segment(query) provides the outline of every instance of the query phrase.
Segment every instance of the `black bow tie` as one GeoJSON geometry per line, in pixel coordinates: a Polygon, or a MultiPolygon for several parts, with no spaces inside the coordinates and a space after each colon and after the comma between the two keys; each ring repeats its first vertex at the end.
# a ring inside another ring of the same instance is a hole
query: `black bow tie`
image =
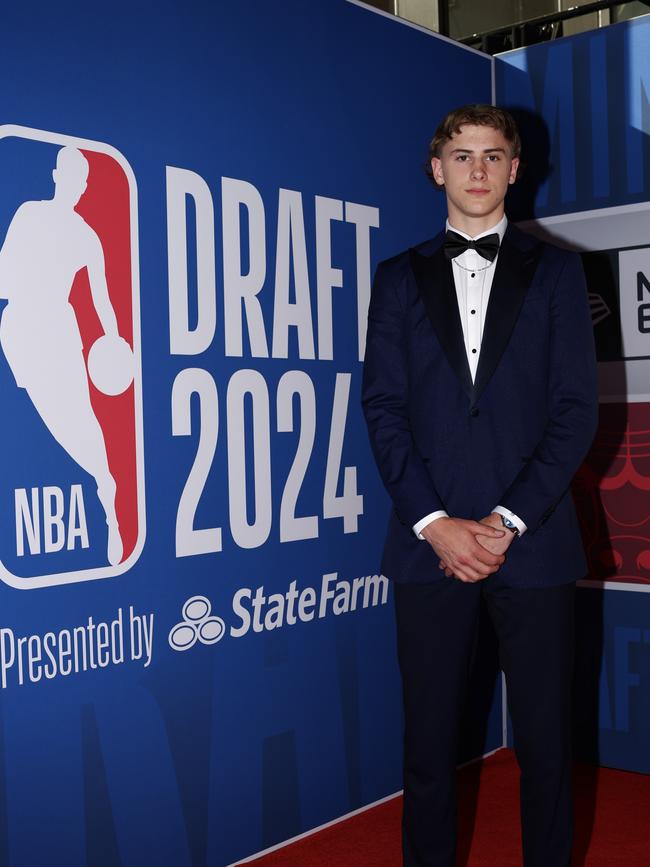
{"type": "Polygon", "coordinates": [[[499,250],[500,240],[497,233],[484,236],[476,240],[469,240],[454,231],[447,230],[443,246],[445,254],[448,259],[453,259],[470,249],[475,251],[482,257],[490,262],[494,261],[499,250]]]}

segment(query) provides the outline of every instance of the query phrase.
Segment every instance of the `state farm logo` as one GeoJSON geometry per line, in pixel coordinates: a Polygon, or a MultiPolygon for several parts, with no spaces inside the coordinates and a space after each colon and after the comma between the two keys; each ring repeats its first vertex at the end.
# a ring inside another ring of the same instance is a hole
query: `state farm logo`
{"type": "Polygon", "coordinates": [[[134,174],[123,156],[109,145],[16,126],[0,126],[0,389],[4,421],[0,452],[3,468],[0,478],[0,577],[13,587],[31,588],[113,576],[128,570],[138,558],[145,536],[136,189],[134,174]]]}

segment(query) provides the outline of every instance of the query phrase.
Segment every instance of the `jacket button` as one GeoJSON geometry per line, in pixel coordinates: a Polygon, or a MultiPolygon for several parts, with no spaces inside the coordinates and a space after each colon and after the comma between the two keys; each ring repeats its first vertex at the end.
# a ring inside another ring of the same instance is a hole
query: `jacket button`
{"type": "Polygon", "coordinates": [[[479,411],[476,407],[472,407],[470,411],[470,416],[474,418],[478,416],[479,415],[479,411]]]}

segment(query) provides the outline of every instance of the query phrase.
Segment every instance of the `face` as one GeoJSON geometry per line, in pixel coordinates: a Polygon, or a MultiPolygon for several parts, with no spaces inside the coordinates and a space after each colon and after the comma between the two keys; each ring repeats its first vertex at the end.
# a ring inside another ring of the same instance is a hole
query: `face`
{"type": "Polygon", "coordinates": [[[431,162],[434,177],[437,182],[444,185],[447,198],[449,221],[455,227],[473,235],[492,227],[502,218],[504,211],[504,199],[509,185],[515,181],[519,158],[512,158],[510,145],[501,132],[488,126],[463,125],[457,134],[444,144],[440,158],[434,157],[431,162]]]}
{"type": "Polygon", "coordinates": [[[57,196],[57,200],[61,201],[73,206],[77,204],[87,188],[87,173],[68,171],[59,168],[55,168],[52,173],[56,188],[57,196]]]}
{"type": "Polygon", "coordinates": [[[74,207],[78,202],[86,190],[89,172],[89,165],[83,154],[77,149],[70,147],[63,147],[57,155],[56,167],[52,173],[56,188],[56,198],[59,203],[74,207]]]}

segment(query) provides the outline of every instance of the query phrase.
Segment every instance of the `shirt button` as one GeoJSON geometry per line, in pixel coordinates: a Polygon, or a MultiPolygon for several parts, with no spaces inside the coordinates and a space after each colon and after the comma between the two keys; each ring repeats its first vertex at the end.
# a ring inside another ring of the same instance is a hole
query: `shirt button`
{"type": "Polygon", "coordinates": [[[476,314],[476,310],[474,309],[473,309],[470,311],[472,315],[475,315],[476,314]]]}
{"type": "Polygon", "coordinates": [[[471,350],[473,354],[476,354],[477,350],[475,349],[473,349],[471,350]]]}
{"type": "Polygon", "coordinates": [[[472,407],[470,411],[470,416],[475,418],[476,417],[479,415],[479,411],[476,407],[472,407]]]}

